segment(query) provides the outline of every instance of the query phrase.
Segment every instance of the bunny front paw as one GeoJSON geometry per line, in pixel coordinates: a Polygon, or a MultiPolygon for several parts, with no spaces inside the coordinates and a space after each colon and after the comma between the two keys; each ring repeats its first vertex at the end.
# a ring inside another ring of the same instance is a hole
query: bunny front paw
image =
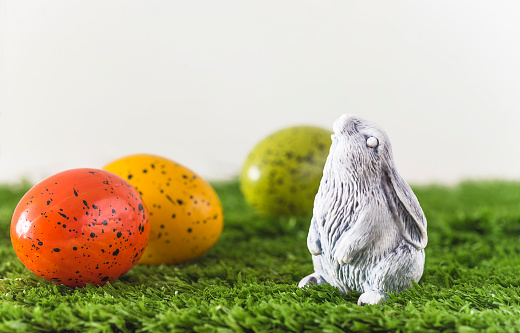
{"type": "Polygon", "coordinates": [[[340,265],[347,264],[351,263],[354,256],[352,251],[338,251],[334,254],[334,258],[340,265]]]}
{"type": "MultiPolygon", "coordinates": [[[[340,265],[347,264],[351,264],[357,258],[358,258],[361,253],[359,249],[354,249],[351,245],[353,244],[346,244],[343,246],[338,246],[338,247],[334,253],[334,258],[340,265]]],[[[344,244],[339,244],[342,245],[344,244]]]]}
{"type": "Polygon", "coordinates": [[[341,265],[346,264],[350,264],[358,258],[361,254],[363,247],[359,245],[359,242],[354,239],[354,241],[348,234],[344,234],[342,238],[336,243],[335,249],[333,254],[333,258],[341,265]]]}

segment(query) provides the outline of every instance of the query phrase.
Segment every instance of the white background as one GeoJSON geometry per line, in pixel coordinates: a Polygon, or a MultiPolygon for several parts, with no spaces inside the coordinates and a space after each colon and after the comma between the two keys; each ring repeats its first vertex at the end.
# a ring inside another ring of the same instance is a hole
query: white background
{"type": "Polygon", "coordinates": [[[237,175],[249,151],[266,135],[288,126],[310,124],[330,129],[334,120],[344,113],[353,113],[380,124],[391,137],[397,168],[410,183],[451,183],[470,178],[520,179],[520,4],[515,1],[322,1],[132,1],[80,0],[42,1],[0,0],[0,182],[18,182],[23,176],[33,182],[65,169],[80,167],[101,167],[115,158],[134,153],[159,154],[181,163],[210,180],[226,179],[237,175]]]}

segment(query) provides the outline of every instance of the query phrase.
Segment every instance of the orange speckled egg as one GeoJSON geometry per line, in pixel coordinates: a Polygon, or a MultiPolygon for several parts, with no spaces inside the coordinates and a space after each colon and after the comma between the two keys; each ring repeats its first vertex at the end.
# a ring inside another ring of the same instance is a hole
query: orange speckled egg
{"type": "Polygon", "coordinates": [[[187,261],[200,256],[214,246],[220,237],[223,227],[223,211],[218,195],[209,183],[187,168],[175,162],[159,156],[142,154],[123,157],[110,163],[103,168],[120,176],[129,182],[140,194],[148,210],[151,228],[149,243],[143,255],[138,263],[148,265],[175,264],[187,261]]]}
{"type": "Polygon", "coordinates": [[[26,267],[36,274],[52,282],[74,287],[80,287],[89,284],[100,285],[118,278],[133,267],[143,253],[147,243],[149,232],[148,214],[140,196],[132,186],[115,174],[102,170],[82,168],[65,171],[45,179],[29,190],[19,202],[13,215],[10,229],[12,245],[18,257],[26,267]]]}

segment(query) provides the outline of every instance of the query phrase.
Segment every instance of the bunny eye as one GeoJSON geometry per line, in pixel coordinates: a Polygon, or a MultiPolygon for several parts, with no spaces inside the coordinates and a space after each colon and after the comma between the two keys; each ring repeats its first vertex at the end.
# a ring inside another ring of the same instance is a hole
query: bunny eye
{"type": "Polygon", "coordinates": [[[366,142],[367,146],[371,148],[373,148],[377,147],[379,143],[377,138],[373,137],[369,137],[366,142]]]}

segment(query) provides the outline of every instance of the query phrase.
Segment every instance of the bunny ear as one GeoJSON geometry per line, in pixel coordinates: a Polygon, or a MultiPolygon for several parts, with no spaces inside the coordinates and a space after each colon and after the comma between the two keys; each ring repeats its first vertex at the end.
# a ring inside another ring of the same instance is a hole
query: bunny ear
{"type": "Polygon", "coordinates": [[[428,240],[426,231],[427,223],[425,216],[415,195],[410,187],[395,170],[395,168],[390,168],[385,170],[382,182],[384,191],[395,221],[398,225],[404,239],[420,250],[425,248],[428,240]]]}

